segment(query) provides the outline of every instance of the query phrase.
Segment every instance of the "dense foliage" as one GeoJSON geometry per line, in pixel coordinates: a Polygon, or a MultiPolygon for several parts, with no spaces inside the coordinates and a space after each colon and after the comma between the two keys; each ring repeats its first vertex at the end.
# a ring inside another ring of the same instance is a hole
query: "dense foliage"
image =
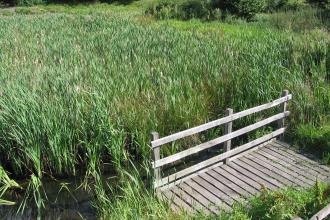
{"type": "Polygon", "coordinates": [[[265,1],[263,0],[214,0],[212,4],[214,8],[219,8],[223,11],[227,11],[233,14],[246,19],[251,20],[255,15],[263,10],[265,6],[265,1]]]}
{"type": "MultiPolygon", "coordinates": [[[[143,11],[127,16],[127,6],[119,13],[94,13],[96,5],[67,8],[59,6],[61,14],[54,12],[55,5],[47,12],[47,6],[15,9],[10,15],[0,13],[0,157],[1,170],[0,182],[8,182],[9,178],[30,178],[29,190],[41,191],[43,176],[60,177],[81,175],[94,180],[95,185],[88,185],[96,191],[98,209],[103,214],[108,210],[116,211],[115,217],[124,214],[130,219],[133,207],[138,215],[161,216],[171,217],[167,207],[159,203],[145,191],[144,185],[133,180],[123,179],[122,192],[114,203],[106,192],[107,186],[103,185],[102,175],[109,165],[117,170],[127,169],[129,158],[138,164],[144,162],[147,168],[150,160],[149,131],[156,130],[163,136],[222,116],[226,107],[232,107],[235,112],[278,98],[283,89],[289,89],[294,98],[290,105],[290,134],[299,140],[306,133],[301,124],[311,124],[314,130],[329,124],[330,97],[329,62],[329,35],[316,10],[312,9],[296,12],[283,12],[259,16],[259,22],[228,24],[218,22],[184,21],[173,20],[159,21],[143,15],[143,11]],[[151,203],[159,208],[154,211],[151,203]]],[[[186,12],[184,19],[202,15],[216,16],[208,11],[208,2],[204,1],[205,10],[199,6],[199,2],[194,0],[193,4],[179,4],[186,12]],[[197,14],[193,7],[201,10],[197,14]]],[[[326,129],[324,133],[307,135],[301,139],[305,143],[328,145],[328,134],[326,129]]],[[[234,129],[256,121],[268,114],[267,112],[234,122],[234,129]]],[[[221,129],[216,129],[209,137],[221,134],[221,129]]],[[[205,137],[196,135],[195,142],[205,137]]],[[[172,151],[181,150],[187,146],[183,145],[172,151]]],[[[35,200],[43,200],[38,193],[35,200]]],[[[259,134],[252,133],[247,139],[259,134]]],[[[268,129],[276,128],[275,124],[268,129]]]]}
{"type": "Polygon", "coordinates": [[[330,1],[328,0],[307,0],[308,2],[315,5],[319,7],[326,8],[328,8],[329,10],[330,6],[330,1]]]}
{"type": "Polygon", "coordinates": [[[295,133],[296,137],[295,139],[296,145],[312,153],[317,155],[322,158],[323,158],[323,162],[327,164],[330,164],[330,125],[326,125],[318,127],[317,127],[310,125],[302,125],[297,128],[297,129],[295,133]]]}
{"type": "Polygon", "coordinates": [[[44,4],[59,3],[73,5],[81,4],[82,3],[87,4],[99,2],[112,3],[124,4],[128,4],[136,0],[0,0],[0,8],[2,5],[7,6],[31,6],[35,5],[44,4]]]}
{"type": "MultiPolygon", "coordinates": [[[[50,172],[54,174],[74,174],[82,168],[100,167],[103,161],[113,161],[117,164],[129,157],[142,158],[149,157],[149,132],[154,129],[165,135],[219,117],[228,106],[238,111],[257,105],[278,97],[283,88],[288,88],[296,97],[290,108],[292,111],[291,122],[292,127],[305,122],[320,122],[329,112],[330,94],[326,66],[326,54],[327,36],[319,33],[301,38],[290,35],[258,30],[245,32],[241,31],[238,36],[229,34],[221,37],[215,32],[209,36],[191,32],[183,33],[171,28],[156,28],[137,25],[126,19],[111,17],[94,17],[55,15],[43,15],[43,20],[36,16],[29,16],[27,25],[25,16],[14,16],[9,19],[3,18],[0,23],[1,48],[0,71],[1,86],[0,91],[0,161],[6,168],[18,175],[33,173],[40,175],[44,172],[50,172]]],[[[244,121],[235,125],[242,125],[244,121]]]]}
{"type": "Polygon", "coordinates": [[[274,220],[291,219],[298,216],[304,219],[309,219],[320,210],[330,203],[330,186],[317,182],[314,187],[307,189],[288,188],[276,191],[272,191],[264,190],[260,195],[248,200],[249,205],[237,203],[232,206],[233,209],[231,213],[223,212],[217,216],[200,213],[173,213],[168,211],[169,206],[154,199],[149,192],[142,188],[137,181],[131,179],[123,185],[121,193],[115,203],[109,203],[106,207],[105,213],[109,213],[108,219],[130,219],[134,218],[147,219],[182,219],[211,220],[215,219],[220,220],[249,220],[253,219],[266,220],[274,220]]]}
{"type": "Polygon", "coordinates": [[[179,1],[171,0],[159,0],[152,3],[147,10],[147,13],[152,14],[159,18],[178,18],[182,19],[199,18],[208,20],[218,18],[224,17],[226,13],[230,13],[239,17],[244,18],[248,20],[252,19],[257,13],[262,11],[265,5],[264,0],[237,0],[233,1],[227,0],[183,0],[179,1]],[[220,12],[221,16],[218,15],[220,12]]]}

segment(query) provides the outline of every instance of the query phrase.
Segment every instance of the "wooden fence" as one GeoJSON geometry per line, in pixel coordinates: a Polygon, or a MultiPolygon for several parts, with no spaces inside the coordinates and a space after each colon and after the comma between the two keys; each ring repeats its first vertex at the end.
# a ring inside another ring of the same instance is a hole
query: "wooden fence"
{"type": "Polygon", "coordinates": [[[152,165],[154,169],[154,188],[157,189],[171,183],[172,184],[202,169],[213,166],[221,161],[228,163],[229,158],[266,142],[284,133],[286,129],[285,124],[285,119],[290,113],[287,109],[287,102],[292,99],[292,95],[287,90],[283,90],[282,97],[271,102],[252,108],[237,113],[233,113],[233,110],[228,108],[226,111],[226,117],[215,120],[168,136],[160,138],[158,132],[151,132],[152,138],[151,145],[153,152],[153,161],[152,165]],[[225,134],[222,136],[198,145],[174,154],[160,159],[160,148],[164,145],[169,143],[204,131],[224,124],[225,128],[225,134]],[[183,159],[188,156],[189,156],[223,143],[225,152],[201,162],[170,175],[163,177],[161,175],[161,171],[162,167],[183,159]],[[238,147],[231,149],[231,140],[242,135],[262,127],[277,120],[279,128],[277,130],[238,147]],[[269,109],[281,105],[281,112],[277,114],[235,131],[232,131],[232,127],[233,121],[249,115],[269,109]]]}

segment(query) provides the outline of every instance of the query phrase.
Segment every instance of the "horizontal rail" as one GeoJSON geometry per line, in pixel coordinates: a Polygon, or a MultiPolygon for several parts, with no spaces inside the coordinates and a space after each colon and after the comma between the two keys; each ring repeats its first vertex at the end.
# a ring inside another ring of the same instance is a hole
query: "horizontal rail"
{"type": "Polygon", "coordinates": [[[329,203],[326,207],[321,210],[310,219],[311,220],[322,220],[326,218],[326,217],[330,215],[330,205],[329,203]]]}
{"type": "Polygon", "coordinates": [[[286,117],[291,113],[288,111],[281,113],[260,121],[254,124],[250,125],[238,130],[228,134],[212,140],[188,149],[167,157],[153,162],[153,168],[157,168],[174,162],[183,158],[214,146],[222,143],[249,132],[257,129],[273,122],[286,117]]]}
{"type": "Polygon", "coordinates": [[[158,181],[155,181],[154,186],[156,188],[160,187],[166,184],[179,179],[185,176],[202,169],[206,167],[210,166],[220,161],[240,153],[253,147],[259,145],[276,137],[284,133],[286,129],[287,128],[281,128],[269,134],[263,136],[250,142],[235,148],[231,150],[216,156],[204,161],[192,166],[178,172],[165,177],[158,181]]]}
{"type": "Polygon", "coordinates": [[[271,102],[252,108],[236,113],[226,117],[209,122],[205,124],[194,127],[174,134],[155,140],[151,142],[152,148],[158,147],[160,146],[179,139],[198,133],[206,130],[235,120],[261,111],[266,110],[279,105],[288,101],[292,99],[292,95],[290,94],[288,95],[280,98],[271,102]]]}

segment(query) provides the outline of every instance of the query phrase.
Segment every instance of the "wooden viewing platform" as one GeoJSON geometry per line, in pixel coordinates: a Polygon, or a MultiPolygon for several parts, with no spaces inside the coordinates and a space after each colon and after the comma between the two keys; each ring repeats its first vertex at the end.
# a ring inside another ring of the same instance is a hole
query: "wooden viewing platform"
{"type": "Polygon", "coordinates": [[[158,133],[153,132],[151,145],[153,150],[154,186],[157,196],[170,202],[172,208],[176,211],[183,209],[189,212],[203,212],[216,214],[223,210],[230,211],[234,202],[245,202],[249,198],[258,194],[265,189],[274,190],[291,186],[296,187],[312,187],[317,180],[330,183],[330,168],[316,162],[292,149],[285,143],[275,139],[283,134],[286,129],[284,120],[290,113],[287,109],[287,102],[293,98],[286,89],[280,98],[269,103],[236,113],[231,109],[227,109],[227,116],[222,118],[160,139],[158,133]],[[160,148],[164,145],[201,132],[224,124],[224,135],[209,141],[187,149],[164,158],[160,158],[160,148]],[[223,144],[223,152],[196,164],[186,167],[162,178],[162,169],[168,166],[174,166],[187,157],[220,145],[223,144]],[[232,125],[234,120],[269,109],[273,108],[278,105],[281,109],[280,113],[233,132],[232,125]],[[232,139],[267,125],[273,122],[278,122],[277,130],[240,146],[232,148],[231,143],[232,139]]]}

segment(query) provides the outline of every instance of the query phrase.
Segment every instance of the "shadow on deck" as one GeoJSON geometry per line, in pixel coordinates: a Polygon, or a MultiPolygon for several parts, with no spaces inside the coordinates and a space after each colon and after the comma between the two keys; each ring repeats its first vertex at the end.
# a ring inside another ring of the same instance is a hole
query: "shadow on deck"
{"type": "Polygon", "coordinates": [[[258,195],[261,191],[266,189],[273,190],[289,187],[310,187],[314,185],[316,180],[330,183],[330,168],[326,166],[321,165],[317,162],[289,148],[288,144],[278,141],[274,141],[262,146],[256,147],[251,151],[231,159],[229,163],[220,165],[211,169],[205,169],[200,171],[191,178],[183,180],[175,185],[165,186],[159,190],[158,194],[163,199],[170,201],[172,209],[176,211],[183,209],[189,212],[201,212],[218,214],[221,210],[230,211],[232,206],[236,202],[244,202],[250,197],[258,195]]]}
{"type": "Polygon", "coordinates": [[[235,113],[233,109],[227,108],[225,117],[161,138],[157,132],[152,132],[151,148],[153,152],[154,188],[158,196],[167,201],[171,201],[171,207],[175,210],[185,209],[190,212],[202,211],[208,213],[218,213],[223,210],[230,211],[235,202],[245,202],[248,198],[258,195],[265,189],[274,190],[289,187],[312,187],[317,180],[330,183],[330,168],[322,165],[303,155],[292,150],[286,143],[274,140],[282,136],[286,130],[286,118],[291,114],[288,110],[288,105],[293,96],[285,89],[280,98],[258,106],[235,113]],[[162,155],[160,150],[167,144],[192,136],[213,128],[219,128],[220,125],[224,127],[223,135],[216,138],[186,149],[171,155],[162,155]],[[162,172],[166,166],[173,165],[191,156],[203,152],[216,146],[223,147],[223,152],[196,164],[190,165],[172,174],[162,172]],[[245,127],[233,131],[233,124],[237,120],[252,115],[258,114],[271,109],[275,112],[281,112],[258,121],[245,127]],[[232,147],[232,140],[248,133],[257,130],[265,126],[270,126],[274,128],[271,132],[239,146],[232,147]]]}

